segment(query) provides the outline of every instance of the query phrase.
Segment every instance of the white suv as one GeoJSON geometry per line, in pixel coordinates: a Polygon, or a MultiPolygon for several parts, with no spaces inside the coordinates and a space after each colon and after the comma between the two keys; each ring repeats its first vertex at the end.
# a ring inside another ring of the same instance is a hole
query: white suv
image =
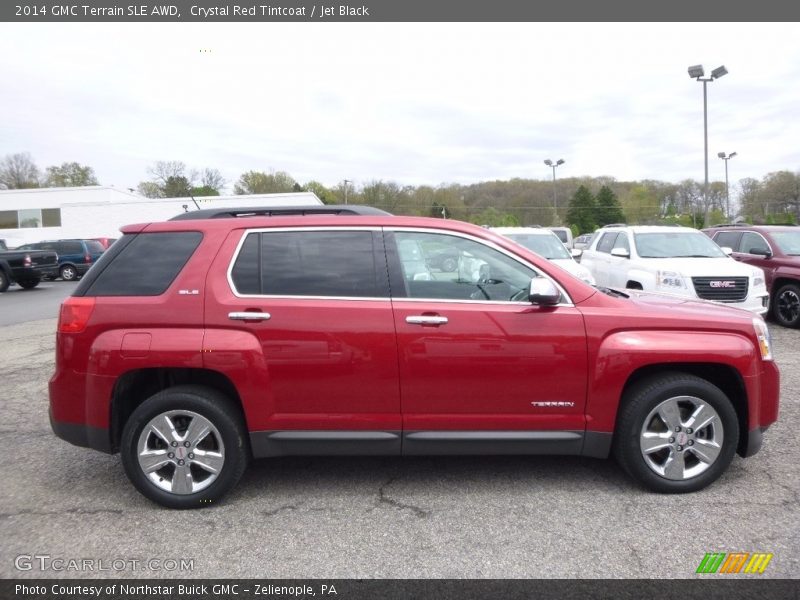
{"type": "Polygon", "coordinates": [[[496,227],[491,230],[512,240],[556,264],[575,276],[593,286],[596,282],[589,270],[576,262],[571,252],[554,232],[549,229],[534,227],[496,227]]]}
{"type": "Polygon", "coordinates": [[[764,274],[761,269],[736,262],[700,231],[685,227],[659,226],[605,226],[595,237],[582,255],[581,264],[591,271],[599,286],[661,292],[721,302],[764,315],[768,308],[768,292],[765,286],[764,274]]]}

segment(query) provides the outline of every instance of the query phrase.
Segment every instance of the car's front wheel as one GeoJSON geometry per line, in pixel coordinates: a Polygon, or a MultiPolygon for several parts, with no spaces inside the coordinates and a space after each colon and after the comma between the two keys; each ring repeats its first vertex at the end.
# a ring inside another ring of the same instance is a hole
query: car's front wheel
{"type": "Polygon", "coordinates": [[[155,394],[140,405],[133,413],[124,426],[121,444],[122,461],[127,476],[138,490],[148,498],[166,507],[180,509],[205,507],[215,503],[237,483],[245,469],[249,455],[245,431],[239,410],[229,398],[215,390],[199,386],[176,386],[155,394]]]}
{"type": "Polygon", "coordinates": [[[776,321],[781,325],[785,327],[795,328],[800,327],[800,285],[793,283],[789,283],[781,287],[773,299],[773,315],[776,321]]]}
{"type": "Polygon", "coordinates": [[[739,427],[736,412],[730,400],[719,388],[704,379],[685,373],[669,373],[652,378],[634,386],[626,395],[621,406],[615,435],[614,452],[618,461],[627,472],[642,484],[654,491],[666,493],[681,493],[697,491],[711,484],[726,470],[733,458],[738,443],[739,427]]]}

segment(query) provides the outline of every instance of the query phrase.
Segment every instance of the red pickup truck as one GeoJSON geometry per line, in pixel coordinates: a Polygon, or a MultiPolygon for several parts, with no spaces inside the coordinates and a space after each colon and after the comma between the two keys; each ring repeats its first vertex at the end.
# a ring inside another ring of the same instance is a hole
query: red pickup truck
{"type": "Polygon", "coordinates": [[[56,370],[50,382],[50,416],[55,434],[75,444],[120,455],[130,481],[151,500],[175,508],[203,507],[217,500],[237,482],[251,458],[282,455],[559,454],[605,457],[613,454],[624,469],[645,487],[660,492],[691,492],[709,485],[725,471],[736,453],[746,458],[759,450],[764,432],[778,416],[779,373],[772,357],[768,330],[761,316],[708,301],[592,287],[547,260],[484,228],[449,220],[392,216],[367,207],[317,207],[195,211],[166,222],[128,226],[62,305],[57,334],[56,370]],[[420,253],[444,251],[457,258],[453,271],[419,270],[420,253]]]}

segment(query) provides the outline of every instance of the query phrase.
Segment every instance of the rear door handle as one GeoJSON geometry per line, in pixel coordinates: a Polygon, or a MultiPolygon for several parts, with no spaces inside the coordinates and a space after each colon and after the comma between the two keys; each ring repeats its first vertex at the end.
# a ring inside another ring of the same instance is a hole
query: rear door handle
{"type": "Polygon", "coordinates": [[[253,321],[264,321],[268,320],[272,317],[269,313],[261,312],[230,312],[227,317],[232,320],[253,321]]]}
{"type": "Polygon", "coordinates": [[[417,316],[410,316],[406,317],[406,322],[410,324],[439,326],[448,323],[448,318],[443,316],[415,315],[417,316]]]}

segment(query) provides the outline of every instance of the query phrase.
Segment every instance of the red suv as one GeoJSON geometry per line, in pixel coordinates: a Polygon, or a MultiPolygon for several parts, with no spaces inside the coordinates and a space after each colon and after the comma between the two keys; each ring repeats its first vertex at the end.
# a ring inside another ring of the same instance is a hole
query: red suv
{"type": "Polygon", "coordinates": [[[689,492],[705,487],[725,472],[735,453],[748,457],[759,450],[764,430],[778,418],[779,372],[772,359],[768,329],[759,316],[713,303],[629,290],[596,289],[521,246],[483,228],[451,220],[391,216],[374,208],[330,207],[195,211],[167,222],[129,226],[63,304],[58,325],[56,371],[50,382],[50,416],[55,434],[75,444],[120,455],[130,481],[149,499],[173,508],[203,507],[233,488],[251,457],[289,455],[565,454],[600,457],[613,453],[627,472],[652,491],[689,492]],[[417,268],[426,254],[447,251],[456,258],[453,272],[417,268]]]}
{"type": "Polygon", "coordinates": [[[796,328],[800,327],[800,226],[755,226],[742,223],[733,225],[718,225],[702,230],[720,246],[730,248],[734,259],[760,268],[764,271],[766,286],[770,293],[770,310],[774,320],[785,327],[796,328]]]}

